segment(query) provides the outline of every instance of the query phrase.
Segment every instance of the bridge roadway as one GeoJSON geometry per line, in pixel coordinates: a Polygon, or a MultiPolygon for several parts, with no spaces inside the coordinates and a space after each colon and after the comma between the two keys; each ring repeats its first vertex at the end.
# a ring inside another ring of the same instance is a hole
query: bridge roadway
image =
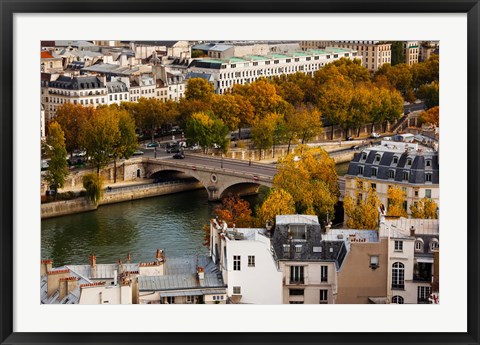
{"type": "MultiPolygon", "coordinates": [[[[277,172],[276,164],[270,164],[260,163],[253,161],[245,161],[192,154],[187,153],[184,159],[175,159],[171,157],[153,158],[144,158],[142,162],[147,163],[148,169],[147,178],[159,171],[174,170],[182,172],[199,180],[205,187],[209,194],[209,200],[217,200],[221,198],[226,190],[235,186],[251,193],[255,193],[261,185],[272,187],[273,178],[277,172]]],[[[340,199],[344,197],[345,181],[343,177],[339,177],[340,199]]]]}

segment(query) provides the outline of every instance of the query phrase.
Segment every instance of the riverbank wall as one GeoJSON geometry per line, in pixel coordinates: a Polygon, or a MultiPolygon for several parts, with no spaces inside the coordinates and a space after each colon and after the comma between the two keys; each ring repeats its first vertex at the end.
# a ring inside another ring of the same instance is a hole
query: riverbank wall
{"type": "Polygon", "coordinates": [[[79,198],[71,200],[46,203],[41,205],[41,219],[45,219],[72,214],[86,212],[96,210],[99,206],[140,199],[176,193],[204,188],[200,182],[171,182],[173,183],[150,184],[114,189],[110,191],[106,191],[97,206],[94,205],[85,198],[79,198]]]}

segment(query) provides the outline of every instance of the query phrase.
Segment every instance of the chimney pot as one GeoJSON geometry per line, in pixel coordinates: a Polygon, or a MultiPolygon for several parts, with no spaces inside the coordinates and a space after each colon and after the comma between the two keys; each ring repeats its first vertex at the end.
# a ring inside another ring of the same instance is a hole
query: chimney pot
{"type": "Polygon", "coordinates": [[[413,237],[415,236],[415,227],[413,226],[411,226],[410,231],[410,236],[413,237]]]}

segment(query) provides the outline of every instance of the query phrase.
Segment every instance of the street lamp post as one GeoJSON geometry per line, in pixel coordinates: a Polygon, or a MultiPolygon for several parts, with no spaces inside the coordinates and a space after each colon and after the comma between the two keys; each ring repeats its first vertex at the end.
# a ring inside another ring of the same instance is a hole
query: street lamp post
{"type": "Polygon", "coordinates": [[[221,155],[221,167],[223,170],[223,152],[221,155]]]}

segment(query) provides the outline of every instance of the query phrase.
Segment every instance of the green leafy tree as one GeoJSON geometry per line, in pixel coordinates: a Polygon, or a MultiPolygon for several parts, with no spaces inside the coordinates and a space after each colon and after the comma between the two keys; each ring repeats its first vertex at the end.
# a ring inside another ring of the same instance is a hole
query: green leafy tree
{"type": "Polygon", "coordinates": [[[227,150],[229,143],[227,136],[229,132],[228,127],[224,125],[222,121],[204,112],[197,113],[194,113],[188,121],[186,127],[186,134],[190,142],[199,144],[203,148],[205,153],[215,144],[219,145],[223,151],[227,150]]]}
{"type": "Polygon", "coordinates": [[[83,186],[86,191],[86,195],[87,199],[91,201],[96,206],[102,197],[103,193],[103,183],[101,177],[97,174],[91,173],[83,176],[83,186]]]}
{"type": "Polygon", "coordinates": [[[393,41],[391,45],[391,65],[393,66],[405,62],[405,57],[403,47],[403,42],[401,41],[393,41]]]}
{"type": "Polygon", "coordinates": [[[138,144],[135,131],[135,122],[133,118],[126,110],[122,109],[115,105],[112,106],[112,108],[115,112],[118,120],[118,125],[119,135],[116,142],[114,144],[112,152],[112,156],[114,163],[114,183],[116,183],[117,175],[117,171],[116,166],[117,160],[122,158],[127,159],[131,157],[137,148],[138,144]]]}
{"type": "Polygon", "coordinates": [[[439,86],[438,82],[433,82],[430,84],[425,84],[421,86],[420,87],[417,93],[417,97],[423,100],[427,108],[431,108],[439,105],[439,86]]]}
{"type": "Polygon", "coordinates": [[[252,140],[256,148],[260,150],[270,149],[276,141],[276,135],[280,135],[279,133],[279,129],[283,120],[283,115],[275,113],[265,114],[263,117],[258,117],[254,120],[252,124],[251,129],[252,140]]]}
{"type": "Polygon", "coordinates": [[[65,146],[65,142],[64,133],[60,125],[56,121],[52,121],[49,125],[49,134],[46,141],[46,151],[50,160],[48,168],[45,175],[45,179],[49,184],[49,185],[56,193],[58,189],[63,187],[66,177],[68,176],[67,153],[65,146]]]}

